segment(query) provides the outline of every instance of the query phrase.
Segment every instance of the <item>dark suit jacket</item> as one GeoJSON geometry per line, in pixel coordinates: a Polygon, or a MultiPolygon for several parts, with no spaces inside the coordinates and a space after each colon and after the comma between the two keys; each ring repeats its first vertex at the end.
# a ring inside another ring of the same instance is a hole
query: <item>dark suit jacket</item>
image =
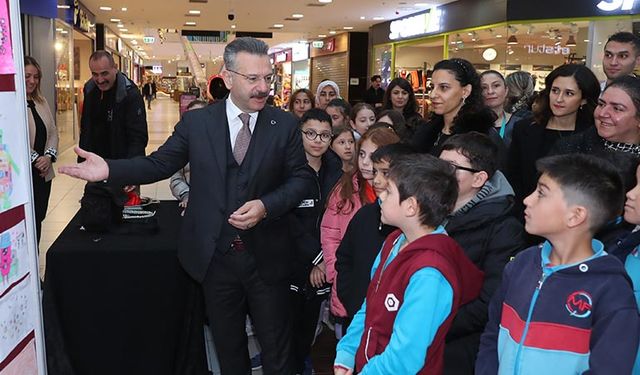
{"type": "MultiPolygon", "coordinates": [[[[109,182],[117,184],[145,184],[167,178],[189,162],[191,170],[190,197],[183,224],[178,255],[182,265],[190,275],[200,282],[204,279],[214,252],[227,249],[216,249],[222,225],[229,218],[224,214],[226,201],[227,132],[226,101],[222,101],[202,109],[186,112],[172,134],[160,148],[149,156],[123,160],[109,160],[109,182]]],[[[266,282],[282,281],[290,275],[293,248],[287,223],[292,210],[301,201],[313,182],[313,175],[309,170],[296,120],[290,113],[267,106],[259,114],[245,162],[250,161],[250,183],[248,189],[248,200],[261,199],[267,209],[267,217],[254,227],[241,234],[246,248],[254,254],[259,273],[266,282]]]]}

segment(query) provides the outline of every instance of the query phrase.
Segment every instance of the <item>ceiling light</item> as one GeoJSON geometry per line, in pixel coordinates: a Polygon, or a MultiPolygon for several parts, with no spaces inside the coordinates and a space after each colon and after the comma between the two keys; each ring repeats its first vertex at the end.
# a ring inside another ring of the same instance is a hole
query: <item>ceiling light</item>
{"type": "Polygon", "coordinates": [[[130,42],[134,45],[137,45],[139,43],[135,40],[133,40],[130,42]]]}
{"type": "Polygon", "coordinates": [[[110,21],[115,23],[119,23],[121,20],[122,19],[115,18],[111,18],[110,21]]]}
{"type": "Polygon", "coordinates": [[[502,34],[498,34],[497,33],[496,38],[501,38],[504,36],[502,34]]]}
{"type": "Polygon", "coordinates": [[[201,11],[199,10],[189,10],[188,13],[194,15],[200,15],[201,13],[201,11]]]}
{"type": "Polygon", "coordinates": [[[352,30],[355,28],[352,26],[344,26],[343,29],[346,30],[352,30]]]}
{"type": "Polygon", "coordinates": [[[361,16],[360,19],[360,20],[364,20],[367,18],[365,16],[361,16]]]}
{"type": "Polygon", "coordinates": [[[378,17],[373,17],[373,20],[384,20],[384,17],[380,16],[376,16],[378,17]]]}
{"type": "Polygon", "coordinates": [[[327,36],[326,34],[318,34],[319,39],[320,38],[323,38],[327,36]]]}
{"type": "Polygon", "coordinates": [[[332,30],[328,32],[330,33],[329,34],[333,35],[336,34],[336,31],[332,30]]]}
{"type": "Polygon", "coordinates": [[[196,26],[196,22],[190,21],[184,23],[186,24],[184,25],[189,26],[196,26]]]}
{"type": "Polygon", "coordinates": [[[305,16],[302,14],[292,14],[292,17],[295,18],[302,18],[305,16]]]}
{"type": "Polygon", "coordinates": [[[63,30],[62,29],[61,34],[68,34],[68,31],[67,30],[63,30]]]}
{"type": "Polygon", "coordinates": [[[273,27],[276,28],[282,28],[285,26],[282,24],[274,24],[273,27]]]}
{"type": "Polygon", "coordinates": [[[121,28],[120,31],[123,32],[128,32],[128,29],[126,28],[121,28]]]}
{"type": "Polygon", "coordinates": [[[121,23],[120,23],[116,25],[118,26],[116,27],[120,28],[124,28],[124,25],[121,23]]]}
{"type": "Polygon", "coordinates": [[[430,7],[431,5],[432,4],[424,3],[415,3],[414,5],[417,7],[430,7]]]}
{"type": "Polygon", "coordinates": [[[70,9],[70,5],[57,5],[57,8],[60,9],[70,9]]]}
{"type": "Polygon", "coordinates": [[[231,29],[235,29],[236,27],[236,26],[234,23],[232,26],[231,24],[231,29]]]}
{"type": "Polygon", "coordinates": [[[518,41],[515,35],[511,35],[508,39],[507,44],[510,45],[514,45],[518,44],[518,41]]]}
{"type": "Polygon", "coordinates": [[[317,0],[321,3],[330,3],[334,0],[317,0]]]}
{"type": "Polygon", "coordinates": [[[103,6],[99,7],[100,10],[107,11],[111,11],[112,9],[111,7],[103,6]]]}
{"type": "Polygon", "coordinates": [[[56,28],[56,31],[60,32],[64,30],[61,28],[56,28]]]}
{"type": "Polygon", "coordinates": [[[566,46],[575,46],[577,45],[576,41],[574,37],[574,35],[570,35],[567,41],[566,46]]]}
{"type": "Polygon", "coordinates": [[[124,12],[128,10],[128,8],[124,7],[122,7],[121,10],[122,11],[124,12]]]}

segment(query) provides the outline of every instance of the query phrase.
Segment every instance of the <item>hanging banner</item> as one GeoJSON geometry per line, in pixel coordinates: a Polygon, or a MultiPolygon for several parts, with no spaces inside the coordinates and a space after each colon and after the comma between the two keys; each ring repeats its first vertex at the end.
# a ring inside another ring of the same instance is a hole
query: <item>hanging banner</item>
{"type": "MultiPolygon", "coordinates": [[[[15,124],[23,124],[22,112],[17,110],[9,110],[5,111],[0,111],[0,213],[7,210],[26,203],[29,198],[29,171],[20,166],[30,165],[26,158],[30,154],[24,152],[18,146],[23,144],[24,140],[24,129],[15,124]]],[[[16,92],[0,92],[0,103],[16,103],[16,92]]]]}
{"type": "Polygon", "coordinates": [[[0,0],[0,74],[15,74],[15,67],[13,57],[13,53],[11,41],[11,28],[7,2],[4,0],[0,0]]]}

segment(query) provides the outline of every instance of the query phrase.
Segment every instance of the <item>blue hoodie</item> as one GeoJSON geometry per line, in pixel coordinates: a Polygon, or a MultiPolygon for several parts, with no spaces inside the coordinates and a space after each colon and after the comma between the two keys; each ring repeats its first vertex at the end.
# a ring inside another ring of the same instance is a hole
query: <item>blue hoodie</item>
{"type": "Polygon", "coordinates": [[[476,364],[476,374],[510,374],[518,375],[541,374],[630,374],[635,358],[640,336],[640,322],[630,281],[620,261],[604,252],[602,243],[595,240],[591,243],[595,254],[588,259],[575,264],[554,266],[550,264],[551,243],[546,242],[542,245],[530,248],[521,253],[505,268],[502,285],[493,297],[489,310],[489,321],[483,334],[476,364]]]}

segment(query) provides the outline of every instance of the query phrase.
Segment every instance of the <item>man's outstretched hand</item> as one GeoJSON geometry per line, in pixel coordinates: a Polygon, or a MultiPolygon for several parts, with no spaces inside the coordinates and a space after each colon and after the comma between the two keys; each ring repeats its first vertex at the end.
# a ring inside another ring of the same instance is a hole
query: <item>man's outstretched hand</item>
{"type": "Polygon", "coordinates": [[[65,174],[77,178],[92,182],[96,182],[106,180],[109,175],[109,169],[105,160],[96,154],[84,150],[76,146],[74,150],[77,155],[85,159],[82,163],[71,165],[62,166],[58,168],[59,173],[65,174]]]}

